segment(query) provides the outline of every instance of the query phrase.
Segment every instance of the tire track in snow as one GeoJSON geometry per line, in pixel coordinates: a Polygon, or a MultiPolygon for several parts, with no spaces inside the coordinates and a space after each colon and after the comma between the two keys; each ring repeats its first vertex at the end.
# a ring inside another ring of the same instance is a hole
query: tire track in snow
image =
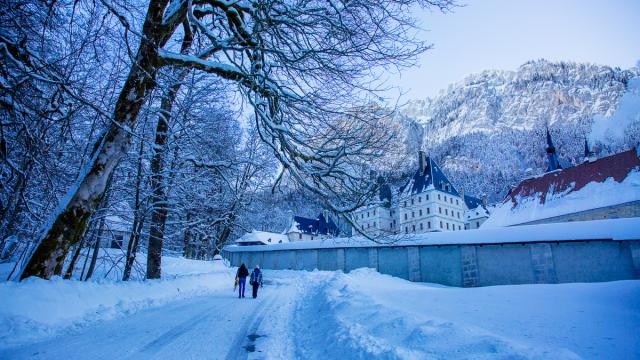
{"type": "Polygon", "coordinates": [[[277,297],[273,291],[263,303],[267,305],[256,308],[251,315],[251,320],[247,320],[237,334],[230,348],[225,360],[237,360],[241,359],[243,360],[247,359],[249,353],[246,347],[250,345],[248,340],[250,335],[255,335],[257,332],[263,320],[268,312],[274,305],[278,297],[277,297]]]}
{"type": "Polygon", "coordinates": [[[153,355],[158,353],[165,347],[177,339],[181,335],[189,331],[197,323],[203,321],[208,321],[211,316],[220,306],[216,305],[217,306],[212,306],[198,313],[187,320],[175,326],[155,339],[147,344],[139,350],[139,352],[148,355],[153,355]]]}

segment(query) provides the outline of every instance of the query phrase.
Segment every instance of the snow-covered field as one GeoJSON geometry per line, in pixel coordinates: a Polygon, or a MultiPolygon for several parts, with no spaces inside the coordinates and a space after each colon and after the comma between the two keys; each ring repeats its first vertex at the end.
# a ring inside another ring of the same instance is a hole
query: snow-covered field
{"type": "Polygon", "coordinates": [[[0,283],[0,359],[32,358],[103,359],[123,358],[204,359],[268,358],[273,359],[366,359],[373,358],[396,359],[507,358],[562,359],[629,359],[640,358],[640,281],[622,281],[606,283],[502,286],[466,289],[411,282],[363,269],[346,274],[334,272],[265,271],[265,285],[257,299],[239,299],[232,291],[234,269],[226,268],[222,263],[165,258],[167,278],[159,281],[121,283],[110,281],[88,282],[32,279],[24,283],[0,283]],[[181,268],[190,274],[180,274],[181,268]]]}

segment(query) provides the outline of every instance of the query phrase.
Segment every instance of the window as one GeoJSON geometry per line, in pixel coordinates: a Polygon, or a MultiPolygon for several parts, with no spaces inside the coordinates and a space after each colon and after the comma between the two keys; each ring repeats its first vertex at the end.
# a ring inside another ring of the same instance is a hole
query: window
{"type": "Polygon", "coordinates": [[[408,233],[408,227],[405,227],[405,233],[408,233]]]}
{"type": "Polygon", "coordinates": [[[376,214],[376,210],[374,208],[373,212],[373,216],[377,215],[376,214]]]}
{"type": "Polygon", "coordinates": [[[459,224],[458,229],[459,230],[461,230],[461,226],[459,224]]]}
{"type": "Polygon", "coordinates": [[[120,235],[115,235],[111,242],[111,248],[120,249],[122,248],[123,244],[123,235],[118,234],[120,235]]]}
{"type": "Polygon", "coordinates": [[[419,209],[419,216],[422,216],[423,214],[423,213],[422,209],[419,209]]]}
{"type": "Polygon", "coordinates": [[[427,208],[427,214],[430,214],[430,208],[427,208]]]}
{"type": "Polygon", "coordinates": [[[392,223],[388,224],[390,225],[390,231],[392,228],[393,224],[392,223]]]}
{"type": "Polygon", "coordinates": [[[456,205],[459,205],[459,201],[460,200],[456,199],[456,205]]]}
{"type": "Polygon", "coordinates": [[[431,228],[431,225],[430,220],[427,224],[429,229],[431,228]]]}
{"type": "Polygon", "coordinates": [[[301,232],[299,235],[299,239],[302,239],[302,235],[301,232]]]}
{"type": "Polygon", "coordinates": [[[460,213],[458,210],[457,215],[458,219],[460,219],[460,213]]]}
{"type": "Polygon", "coordinates": [[[444,200],[446,203],[447,199],[446,194],[444,197],[444,200]]]}
{"type": "Polygon", "coordinates": [[[445,208],[445,215],[448,215],[448,209],[445,208]]]}
{"type": "Polygon", "coordinates": [[[376,223],[374,220],[373,225],[374,229],[376,227],[376,223]]]}
{"type": "Polygon", "coordinates": [[[415,225],[412,225],[412,231],[415,232],[416,230],[415,225]]]}
{"type": "Polygon", "coordinates": [[[404,201],[404,207],[408,206],[407,205],[407,201],[404,201]]]}
{"type": "Polygon", "coordinates": [[[450,198],[450,203],[453,204],[453,198],[450,198]]]}
{"type": "Polygon", "coordinates": [[[418,197],[418,201],[420,204],[421,200],[421,196],[418,197]]]}
{"type": "Polygon", "coordinates": [[[414,200],[412,197],[411,201],[411,205],[414,205],[414,200]]]}
{"type": "Polygon", "coordinates": [[[367,213],[367,217],[370,217],[370,214],[368,210],[367,213]]]}
{"type": "Polygon", "coordinates": [[[429,195],[427,193],[426,197],[426,201],[430,200],[429,199],[429,195]]]}
{"type": "Polygon", "coordinates": [[[438,194],[438,200],[440,200],[440,194],[438,194]]]}
{"type": "Polygon", "coordinates": [[[312,234],[311,239],[312,241],[314,239],[312,234]]]}
{"type": "Polygon", "coordinates": [[[408,218],[408,214],[407,213],[403,214],[406,216],[404,216],[406,221],[408,218]]]}
{"type": "Polygon", "coordinates": [[[478,220],[476,223],[477,228],[478,227],[479,229],[480,224],[478,220]]]}
{"type": "Polygon", "coordinates": [[[440,228],[443,228],[443,224],[441,220],[440,223],[440,228]]]}
{"type": "Polygon", "coordinates": [[[415,216],[415,212],[414,211],[410,212],[412,213],[412,218],[416,217],[415,216]]]}
{"type": "Polygon", "coordinates": [[[448,231],[449,229],[449,223],[446,223],[446,227],[448,231]]]}
{"type": "Polygon", "coordinates": [[[423,223],[420,223],[420,230],[423,230],[423,223]]]}

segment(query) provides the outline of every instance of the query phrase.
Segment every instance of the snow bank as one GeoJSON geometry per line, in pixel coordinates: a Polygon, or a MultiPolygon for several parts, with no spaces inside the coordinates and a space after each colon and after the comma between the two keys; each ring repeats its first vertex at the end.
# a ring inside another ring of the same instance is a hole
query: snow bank
{"type": "Polygon", "coordinates": [[[343,238],[309,241],[300,241],[284,244],[277,244],[266,246],[232,246],[224,247],[226,251],[234,252],[239,251],[260,251],[354,247],[399,246],[431,245],[468,244],[512,243],[548,241],[604,239],[621,240],[635,240],[640,239],[640,218],[626,218],[624,219],[614,219],[531,225],[461,231],[433,232],[420,234],[411,234],[380,239],[378,243],[361,237],[343,238]]]}
{"type": "Polygon", "coordinates": [[[517,198],[518,207],[512,210],[512,204],[510,200],[496,207],[489,218],[482,225],[481,229],[514,225],[578,212],[621,204],[640,200],[640,171],[632,171],[620,184],[611,177],[602,183],[591,182],[578,191],[569,192],[570,190],[557,194],[547,195],[543,205],[540,201],[541,194],[524,198],[517,198]]]}
{"type": "Polygon", "coordinates": [[[317,284],[318,292],[306,291],[313,296],[302,299],[296,317],[296,326],[298,358],[315,359],[330,358],[439,359],[462,358],[485,359],[501,358],[518,359],[633,358],[640,356],[640,338],[636,330],[640,327],[640,281],[627,281],[593,284],[527,285],[460,289],[428,284],[413,283],[377,273],[369,269],[361,269],[348,274],[318,272],[309,274],[309,282],[317,284]]]}
{"type": "Polygon", "coordinates": [[[80,327],[96,321],[110,319],[187,298],[204,295],[225,289],[231,290],[233,284],[234,270],[224,266],[221,261],[209,262],[163,257],[163,280],[118,282],[106,280],[84,282],[72,280],[66,280],[56,277],[49,281],[33,277],[20,283],[10,282],[0,283],[0,343],[0,347],[8,346],[48,336],[66,329],[80,327]]]}

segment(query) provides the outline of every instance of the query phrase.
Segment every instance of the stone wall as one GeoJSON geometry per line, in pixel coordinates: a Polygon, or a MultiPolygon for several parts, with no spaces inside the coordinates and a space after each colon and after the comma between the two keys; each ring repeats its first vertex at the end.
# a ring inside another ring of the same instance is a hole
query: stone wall
{"type": "Polygon", "coordinates": [[[640,278],[640,241],[586,240],[582,241],[546,241],[527,243],[508,243],[492,244],[350,247],[290,250],[246,251],[238,248],[223,251],[223,255],[236,267],[243,263],[251,267],[259,263],[263,269],[321,270],[334,271],[339,270],[347,272],[364,267],[372,268],[382,273],[417,282],[429,282],[452,286],[467,287],[516,284],[543,283],[590,282],[610,281],[640,278]]]}

